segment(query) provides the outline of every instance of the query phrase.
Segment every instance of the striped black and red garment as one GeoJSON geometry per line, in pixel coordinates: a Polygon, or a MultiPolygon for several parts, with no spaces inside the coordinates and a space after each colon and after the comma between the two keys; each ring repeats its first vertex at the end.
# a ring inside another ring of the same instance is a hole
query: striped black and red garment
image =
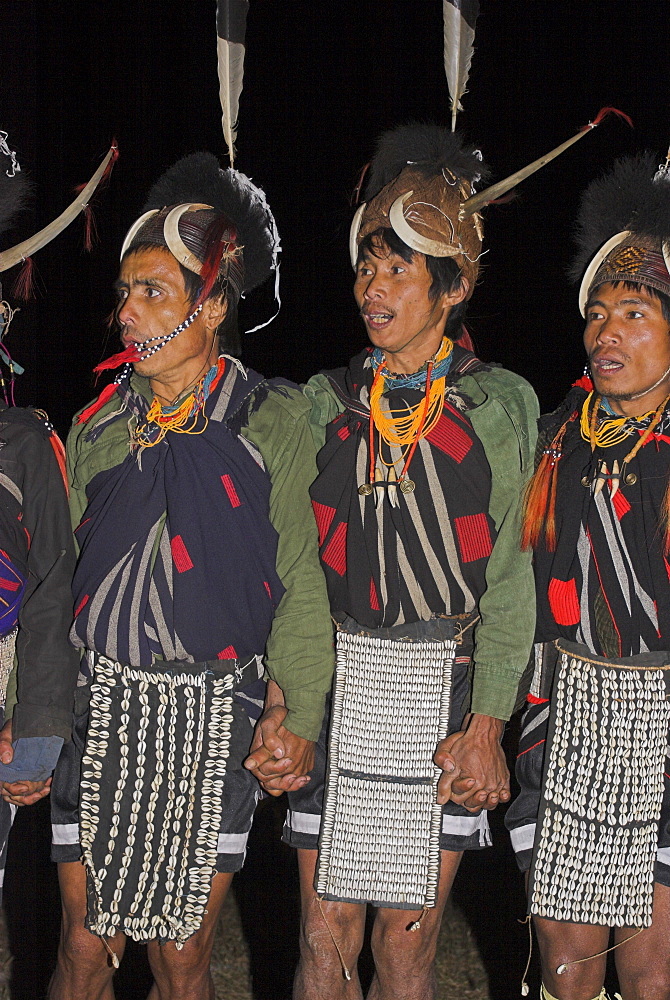
{"type": "MultiPolygon", "coordinates": [[[[455,615],[473,611],[485,589],[485,570],[497,535],[488,510],[492,475],[484,450],[467,416],[469,402],[458,389],[458,378],[466,372],[488,370],[474,355],[455,345],[453,365],[447,377],[445,406],[438,422],[417,447],[408,474],[417,486],[414,492],[404,493],[394,488],[399,505],[391,505],[387,489],[381,489],[377,504],[374,495],[360,496],[357,488],[369,478],[369,392],[373,376],[369,351],[362,352],[346,367],[326,374],[346,409],[328,426],[326,443],[318,455],[319,474],[310,491],[319,531],[320,553],[334,617],[349,615],[366,628],[377,628],[424,620],[436,615],[455,615]]],[[[395,389],[383,394],[383,404],[396,411],[423,400],[423,390],[395,389]]],[[[383,443],[382,457],[396,459],[396,475],[400,475],[402,464],[399,447],[390,452],[383,443]]],[[[379,448],[379,435],[375,433],[375,448],[379,448]]]]}
{"type": "MultiPolygon", "coordinates": [[[[258,406],[268,391],[284,391],[278,381],[271,385],[249,369],[244,377],[231,365],[204,405],[207,423],[200,414],[199,433],[183,434],[169,433],[158,445],[128,455],[121,464],[94,477],[87,489],[89,503],[77,532],[80,555],[73,582],[75,617],[71,637],[74,644],[133,666],[150,666],[155,656],[168,660],[198,662],[220,659],[247,659],[263,652],[277,605],[285,591],[276,571],[277,534],[269,518],[270,479],[259,454],[238,434],[243,409],[258,406]]],[[[144,416],[149,403],[125,381],[117,389],[126,406],[121,412],[127,420],[128,409],[144,416]]]]}
{"type": "MultiPolygon", "coordinates": [[[[566,428],[558,470],[556,517],[557,545],[553,554],[541,543],[534,557],[538,598],[538,641],[548,641],[560,636],[584,643],[593,653],[610,657],[626,657],[650,650],[662,650],[670,648],[670,565],[664,557],[661,509],[670,470],[670,415],[668,411],[650,438],[626,467],[626,474],[634,474],[635,482],[623,482],[613,497],[610,480],[596,496],[590,486],[603,459],[611,471],[614,461],[621,464],[650,420],[632,422],[634,434],[615,446],[594,449],[581,438],[578,416],[566,428]]],[[[563,405],[546,420],[540,440],[549,441],[566,418],[580,411],[587,394],[580,388],[573,388],[563,405]]]]}

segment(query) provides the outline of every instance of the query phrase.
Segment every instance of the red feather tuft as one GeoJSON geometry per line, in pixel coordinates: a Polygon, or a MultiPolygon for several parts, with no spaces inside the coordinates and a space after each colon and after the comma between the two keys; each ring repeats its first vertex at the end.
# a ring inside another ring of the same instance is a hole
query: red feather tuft
{"type": "Polygon", "coordinates": [[[592,380],[589,375],[584,375],[581,377],[572,384],[573,387],[578,387],[583,389],[588,392],[592,391],[594,387],[592,380]]]}
{"type": "MultiPolygon", "coordinates": [[[[104,171],[98,184],[96,190],[100,190],[108,181],[111,175],[115,163],[119,157],[119,151],[116,139],[113,139],[110,147],[112,151],[112,156],[104,171]]],[[[81,183],[83,184],[76,185],[74,189],[76,193],[80,193],[86,186],[88,182],[81,183]]]]}
{"type": "Polygon", "coordinates": [[[34,282],[35,278],[34,269],[34,263],[31,257],[25,258],[25,260],[20,272],[15,280],[12,290],[14,296],[23,301],[34,298],[34,282]]]}
{"type": "Polygon", "coordinates": [[[632,120],[627,114],[613,107],[605,107],[600,109],[594,120],[580,130],[582,132],[597,126],[610,114],[614,114],[623,120],[632,128],[634,127],[632,120]]]}
{"type": "Polygon", "coordinates": [[[93,369],[94,373],[99,374],[103,371],[117,368],[126,363],[133,363],[142,359],[135,345],[131,345],[123,351],[114,355],[100,363],[93,369]]]}
{"type": "Polygon", "coordinates": [[[97,229],[93,212],[91,206],[87,204],[84,208],[85,224],[84,248],[87,252],[91,252],[94,242],[97,242],[97,229]]]}
{"type": "Polygon", "coordinates": [[[201,276],[203,280],[203,286],[194,308],[196,308],[207,299],[217,279],[223,254],[234,248],[237,237],[237,233],[226,216],[220,215],[208,226],[204,239],[207,248],[201,271],[201,276]],[[228,238],[224,239],[225,233],[229,233],[228,238]]]}
{"type": "Polygon", "coordinates": [[[77,424],[85,423],[103,407],[114,394],[117,388],[117,384],[113,382],[104,388],[97,399],[84,410],[77,418],[77,424]]]}

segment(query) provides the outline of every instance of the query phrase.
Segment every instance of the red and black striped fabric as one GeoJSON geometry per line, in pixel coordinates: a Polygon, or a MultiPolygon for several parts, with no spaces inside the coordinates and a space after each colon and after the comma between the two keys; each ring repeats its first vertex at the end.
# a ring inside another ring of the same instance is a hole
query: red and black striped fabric
{"type": "MultiPolygon", "coordinates": [[[[611,471],[614,462],[621,464],[637,439],[631,435],[619,445],[592,450],[581,437],[578,418],[567,426],[558,471],[556,514],[557,543],[555,552],[548,552],[542,543],[534,555],[538,600],[538,642],[561,637],[586,644],[592,653],[614,658],[631,656],[642,652],[668,649],[670,644],[670,565],[664,557],[661,510],[670,468],[670,438],[667,431],[669,421],[667,412],[657,430],[626,467],[626,475],[634,474],[635,482],[622,482],[613,497],[609,480],[597,495],[590,486],[603,459],[611,471]]],[[[569,414],[580,411],[586,394],[582,388],[573,388],[563,405],[547,419],[540,440],[549,441],[569,414]]],[[[640,434],[649,421],[633,421],[634,434],[640,434]]]]}
{"type": "MultiPolygon", "coordinates": [[[[472,612],[484,590],[486,565],[496,538],[496,528],[488,512],[492,476],[484,450],[467,416],[468,401],[458,389],[458,377],[466,372],[486,369],[472,354],[455,345],[444,409],[438,423],[416,449],[408,474],[417,486],[413,493],[397,492],[398,506],[391,505],[386,489],[378,490],[379,498],[359,495],[357,487],[368,480],[369,454],[369,392],[373,375],[367,350],[354,358],[348,368],[325,373],[346,408],[327,428],[327,442],[318,457],[319,474],[312,487],[311,495],[319,532],[320,555],[327,581],[332,613],[339,618],[348,614],[363,626],[375,628],[425,620],[435,615],[472,612]]],[[[395,389],[383,396],[393,410],[422,400],[422,390],[395,389]]],[[[392,452],[382,443],[384,459],[396,458],[396,475],[402,470],[399,448],[392,452]]],[[[375,434],[375,448],[380,446],[379,436],[375,434]]]]}

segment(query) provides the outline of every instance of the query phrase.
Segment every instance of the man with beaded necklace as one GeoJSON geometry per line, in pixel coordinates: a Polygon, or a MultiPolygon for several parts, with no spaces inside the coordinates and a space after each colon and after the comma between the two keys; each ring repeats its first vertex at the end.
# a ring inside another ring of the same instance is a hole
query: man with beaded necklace
{"type": "Polygon", "coordinates": [[[521,870],[530,871],[529,908],[540,944],[543,1000],[590,1000],[604,997],[605,957],[612,926],[622,1000],[660,1000],[670,995],[670,782],[667,764],[668,705],[666,691],[670,644],[669,531],[670,405],[670,162],[657,169],[652,155],[622,160],[584,192],[579,224],[580,253],[573,274],[581,281],[580,308],[586,321],[584,341],[591,373],[577,381],[560,407],[540,420],[540,461],[526,501],[524,544],[534,548],[538,611],[535,664],[517,762],[521,792],[505,816],[521,870]]]}
{"type": "Polygon", "coordinates": [[[122,250],[116,316],[125,350],[101,367],[126,367],[96,401],[76,416],[67,449],[72,515],[80,554],[73,584],[75,618],[70,638],[83,650],[73,743],[61,757],[52,789],[53,859],[58,862],[63,906],[61,945],[50,992],[51,1000],[108,1000],[127,936],[146,943],[154,980],[150,1000],[201,1000],[215,996],[209,966],[217,920],[234,872],[241,867],[260,787],[242,763],[263,705],[265,668],[284,693],[288,712],[279,731],[297,788],[308,781],[332,675],[332,634],[308,490],[315,473],[315,451],[308,424],[309,406],[297,387],[281,380],[267,381],[221,350],[235,337],[238,297],[266,279],[275,267],[280,241],[263,192],[235,169],[221,170],[215,157],[201,152],[176,163],[153,187],[143,214],[129,230],[122,250]]]}
{"type": "MultiPolygon", "coordinates": [[[[390,894],[380,875],[395,854],[417,871],[426,863],[422,852],[406,857],[415,830],[403,829],[376,860],[359,864],[351,853],[346,888],[318,888],[328,876],[328,805],[323,806],[327,749],[325,724],[309,786],[290,792],[285,839],[298,849],[302,897],[301,957],[294,992],[296,1000],[332,1000],[362,996],[355,965],[363,942],[366,901],[377,905],[372,944],[376,970],[369,998],[423,1000],[435,996],[433,961],[441,917],[463,850],[490,844],[486,810],[509,799],[509,777],[500,745],[504,722],[514,710],[517,688],[531,645],[534,620],[531,563],[519,548],[520,499],[532,462],[537,404],[529,384],[510,372],[485,365],[460,344],[465,303],[475,288],[482,242],[482,219],[464,208],[484,168],[478,153],[438,126],[407,126],[383,135],[370,170],[365,197],[352,225],[351,256],[356,275],[354,294],[372,346],[352,359],[348,367],[313,377],[304,390],[311,403],[320,474],[310,489],[341,658],[342,640],[380,642],[380,652],[364,681],[366,713],[386,692],[375,671],[393,660],[395,648],[412,645],[413,674],[426,650],[457,640],[450,685],[451,712],[442,721],[449,736],[428,746],[426,765],[438,764],[434,788],[438,791],[433,898],[404,904],[404,890],[390,894]],[[361,892],[353,885],[370,875],[370,882],[361,892]]],[[[279,704],[260,729],[250,763],[267,789],[276,795],[284,786],[282,759],[272,762],[272,726],[283,719],[280,692],[273,690],[279,704]]],[[[351,851],[358,851],[356,836],[376,840],[380,820],[374,814],[380,775],[373,773],[361,814],[371,814],[369,832],[353,835],[351,851]]],[[[439,696],[420,704],[402,704],[408,720],[437,716],[439,696]]],[[[373,722],[365,740],[373,756],[382,727],[373,722]]],[[[380,759],[366,770],[384,772],[387,762],[380,759]]],[[[426,778],[409,778],[408,795],[426,778]]],[[[335,749],[331,742],[330,780],[336,768],[335,749]]],[[[388,683],[403,682],[400,666],[388,683]]]]}

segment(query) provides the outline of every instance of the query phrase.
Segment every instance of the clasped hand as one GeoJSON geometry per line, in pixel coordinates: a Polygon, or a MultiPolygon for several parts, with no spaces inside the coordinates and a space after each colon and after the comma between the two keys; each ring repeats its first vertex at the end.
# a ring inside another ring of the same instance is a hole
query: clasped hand
{"type": "Polygon", "coordinates": [[[281,690],[275,682],[269,680],[264,713],[257,723],[249,754],[244,763],[245,768],[250,769],[268,795],[279,796],[285,791],[295,791],[310,782],[308,773],[314,767],[314,742],[295,735],[283,725],[287,712],[281,690]]]}
{"type": "Polygon", "coordinates": [[[475,812],[483,809],[494,809],[499,804],[510,800],[509,773],[500,743],[504,725],[502,721],[487,716],[473,715],[466,718],[463,730],[451,734],[439,743],[433,760],[443,773],[439,780],[437,801],[441,804],[452,801],[462,805],[470,811],[475,812]]]}

